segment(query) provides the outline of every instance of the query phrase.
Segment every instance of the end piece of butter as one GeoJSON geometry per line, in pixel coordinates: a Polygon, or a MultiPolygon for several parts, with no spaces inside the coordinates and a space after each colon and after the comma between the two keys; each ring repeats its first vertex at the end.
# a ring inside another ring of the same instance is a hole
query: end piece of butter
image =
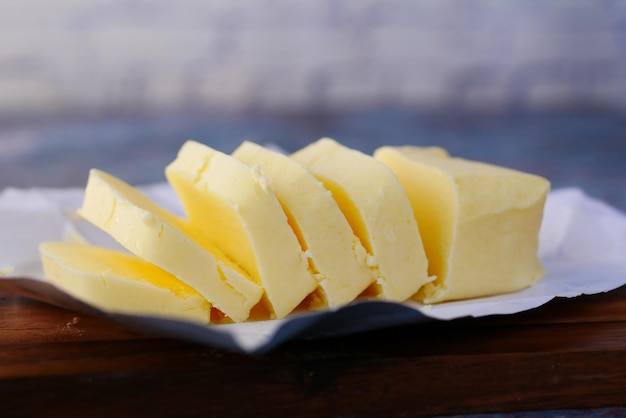
{"type": "Polygon", "coordinates": [[[429,274],[436,276],[436,280],[424,286],[416,296],[419,301],[430,303],[485,296],[515,291],[529,286],[544,274],[544,270],[537,255],[539,230],[542,218],[544,203],[551,184],[542,177],[484,163],[449,157],[444,153],[436,153],[413,146],[399,147],[381,147],[373,155],[388,166],[400,180],[412,204],[429,260],[429,274]]]}
{"type": "Polygon", "coordinates": [[[166,176],[180,198],[188,218],[188,227],[196,231],[210,241],[249,274],[265,290],[264,301],[270,317],[281,318],[293,311],[300,303],[316,289],[317,282],[309,270],[307,260],[280,204],[268,186],[258,167],[250,167],[239,160],[195,141],[187,141],[180,150],[177,157],[166,169],[166,176]]]}
{"type": "Polygon", "coordinates": [[[403,301],[409,298],[431,279],[427,274],[427,261],[420,235],[409,201],[401,185],[391,171],[384,164],[365,154],[344,146],[329,138],[323,138],[291,155],[291,158],[307,167],[331,192],[355,234],[361,241],[369,256],[368,263],[376,278],[375,284],[370,290],[376,296],[382,299],[394,301],[403,301]]]}
{"type": "Polygon", "coordinates": [[[168,272],[195,289],[215,307],[235,322],[245,321],[249,317],[251,309],[258,303],[262,295],[262,289],[254,283],[241,271],[207,242],[186,227],[182,220],[154,203],[137,189],[109,174],[93,169],[90,173],[86,188],[83,204],[79,211],[80,215],[109,234],[124,247],[136,255],[168,272]]]}
{"type": "Polygon", "coordinates": [[[211,304],[195,290],[158,267],[135,256],[111,249],[81,244],[56,242],[40,244],[39,248],[46,279],[69,294],[102,310],[128,314],[151,315],[186,320],[209,325],[211,317],[211,304]]]}

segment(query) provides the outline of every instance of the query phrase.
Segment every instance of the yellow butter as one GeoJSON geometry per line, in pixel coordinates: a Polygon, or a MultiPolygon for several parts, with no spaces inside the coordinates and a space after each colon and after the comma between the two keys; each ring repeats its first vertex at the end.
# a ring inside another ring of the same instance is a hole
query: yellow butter
{"type": "Polygon", "coordinates": [[[315,290],[317,282],[308,268],[307,260],[281,206],[257,168],[252,168],[237,159],[194,141],[188,141],[181,148],[177,157],[166,169],[166,176],[180,198],[188,218],[188,225],[211,241],[238,264],[265,289],[264,301],[272,317],[281,318],[287,315],[315,290]]]}
{"type": "Polygon", "coordinates": [[[527,287],[541,277],[544,271],[537,254],[539,232],[545,199],[550,187],[549,181],[541,177],[492,165],[439,155],[416,147],[382,147],[374,152],[375,157],[389,166],[403,185],[414,209],[429,261],[429,273],[438,277],[419,291],[416,299],[429,303],[477,297],[514,291],[527,287]]]}
{"type": "Polygon", "coordinates": [[[11,272],[15,269],[12,267],[6,267],[8,268],[4,268],[0,269],[0,277],[7,276],[12,273],[11,272]]]}
{"type": "Polygon", "coordinates": [[[249,142],[243,142],[231,155],[251,166],[258,165],[263,176],[285,210],[293,227],[308,258],[310,267],[319,283],[319,299],[323,305],[334,307],[349,303],[362,293],[375,279],[367,264],[367,253],[353,232],[331,194],[311,172],[287,156],[249,142]]]}
{"type": "Polygon", "coordinates": [[[410,204],[402,187],[391,171],[384,165],[370,156],[343,146],[331,139],[324,138],[291,155],[291,158],[307,167],[331,192],[352,228],[369,254],[369,265],[376,276],[376,284],[372,290],[377,297],[388,300],[401,301],[408,299],[423,285],[431,280],[427,274],[427,261],[417,225],[410,204]]]}
{"type": "Polygon", "coordinates": [[[111,175],[98,170],[91,170],[86,188],[83,204],[79,214],[109,234],[128,250],[168,272],[195,289],[218,309],[235,322],[247,320],[251,310],[259,301],[262,295],[262,289],[252,281],[230,261],[207,241],[186,226],[182,220],[157,205],[135,188],[111,175]]]}
{"type": "Polygon", "coordinates": [[[158,267],[135,256],[111,249],[72,243],[42,243],[39,248],[45,276],[47,280],[69,294],[100,309],[121,313],[157,316],[182,319],[208,325],[211,318],[211,304],[195,290],[158,267]]]}

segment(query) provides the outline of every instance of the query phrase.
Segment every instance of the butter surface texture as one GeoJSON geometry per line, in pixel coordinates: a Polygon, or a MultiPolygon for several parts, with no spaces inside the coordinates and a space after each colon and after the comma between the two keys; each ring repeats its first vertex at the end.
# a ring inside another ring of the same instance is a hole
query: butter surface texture
{"type": "Polygon", "coordinates": [[[182,220],[157,205],[135,188],[109,174],[96,170],[91,170],[85,192],[84,200],[79,214],[109,234],[131,252],[163,269],[195,289],[215,307],[235,322],[247,320],[251,310],[259,301],[262,295],[262,289],[254,283],[222,254],[208,242],[186,227],[182,220]]]}
{"type": "Polygon", "coordinates": [[[46,279],[76,298],[103,310],[129,314],[152,315],[186,320],[208,325],[211,318],[211,304],[195,290],[158,267],[135,256],[111,249],[80,244],[62,243],[42,243],[39,248],[46,279]]]}
{"type": "Polygon", "coordinates": [[[390,170],[383,164],[370,156],[343,146],[331,139],[323,138],[291,155],[291,158],[307,167],[329,189],[355,233],[360,239],[369,256],[368,263],[377,280],[371,290],[374,295],[384,300],[401,301],[408,299],[417,292],[420,287],[431,280],[427,274],[427,261],[417,225],[409,202],[401,185],[390,170]]]}
{"type": "Polygon", "coordinates": [[[166,169],[166,176],[179,196],[188,218],[188,227],[203,235],[248,273],[265,291],[263,301],[270,317],[281,318],[293,311],[318,285],[308,267],[308,262],[280,204],[257,167],[250,167],[237,159],[194,141],[188,141],[183,145],[177,157],[166,169]]]}
{"type": "Polygon", "coordinates": [[[529,286],[545,273],[537,254],[539,229],[541,224],[544,203],[551,184],[542,177],[492,165],[450,157],[416,147],[381,147],[373,154],[376,158],[388,165],[402,183],[411,202],[420,228],[429,262],[430,274],[438,277],[435,281],[424,286],[415,299],[428,303],[485,296],[515,291],[529,286]]]}
{"type": "Polygon", "coordinates": [[[331,194],[313,174],[300,164],[284,155],[249,142],[244,142],[231,154],[236,158],[251,166],[258,165],[263,176],[285,210],[305,252],[309,260],[309,265],[318,281],[320,290],[319,298],[325,306],[334,307],[349,303],[359,296],[375,279],[367,264],[367,253],[354,233],[331,194]]]}

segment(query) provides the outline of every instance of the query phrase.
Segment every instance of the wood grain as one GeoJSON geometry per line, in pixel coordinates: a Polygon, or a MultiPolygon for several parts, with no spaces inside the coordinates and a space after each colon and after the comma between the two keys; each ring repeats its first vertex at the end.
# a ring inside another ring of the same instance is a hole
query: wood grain
{"type": "Polygon", "coordinates": [[[403,326],[344,337],[295,340],[263,356],[251,356],[139,334],[101,318],[87,316],[9,294],[0,294],[0,406],[12,416],[100,416],[148,414],[155,416],[237,416],[241,415],[318,417],[323,416],[410,416],[618,406],[626,406],[626,287],[605,294],[553,301],[542,307],[521,314],[403,326]]]}

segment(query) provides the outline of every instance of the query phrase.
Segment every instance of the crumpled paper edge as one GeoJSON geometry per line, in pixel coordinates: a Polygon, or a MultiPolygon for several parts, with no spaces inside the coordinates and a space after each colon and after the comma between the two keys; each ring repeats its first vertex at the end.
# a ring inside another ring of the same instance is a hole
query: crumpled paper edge
{"type": "MultiPolygon", "coordinates": [[[[576,188],[554,190],[548,195],[541,232],[539,253],[546,268],[546,275],[533,286],[515,293],[425,306],[415,302],[397,303],[377,301],[360,301],[338,309],[291,315],[286,319],[223,325],[201,325],[179,320],[102,311],[76,299],[43,280],[36,245],[46,240],[83,239],[103,245],[115,245],[99,232],[75,217],[74,210],[82,200],[82,189],[8,189],[0,194],[0,218],[9,213],[8,217],[31,217],[35,214],[46,222],[53,224],[49,230],[34,231],[28,228],[21,231],[24,238],[18,257],[13,250],[13,260],[0,257],[0,270],[13,269],[8,278],[0,278],[0,288],[15,294],[36,299],[79,312],[106,317],[125,326],[146,333],[247,353],[264,353],[296,337],[319,338],[342,335],[394,326],[421,322],[493,315],[508,315],[536,308],[557,297],[568,298],[611,291],[626,284],[626,260],[622,259],[626,251],[626,215],[600,201],[592,199],[576,188]]],[[[181,212],[167,184],[157,184],[142,188],[145,193],[164,207],[175,212],[181,212]]],[[[15,243],[14,239],[7,241],[5,232],[5,240],[0,239],[0,251],[15,243]]],[[[4,228],[16,225],[16,219],[8,219],[4,228]]]]}

